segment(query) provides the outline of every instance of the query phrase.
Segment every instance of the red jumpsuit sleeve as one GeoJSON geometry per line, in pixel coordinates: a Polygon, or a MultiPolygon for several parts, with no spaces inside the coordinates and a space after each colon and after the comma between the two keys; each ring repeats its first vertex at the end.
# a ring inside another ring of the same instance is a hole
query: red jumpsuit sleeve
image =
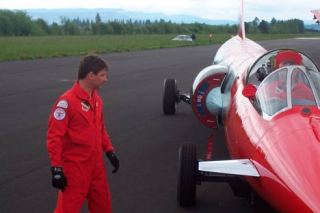
{"type": "Polygon", "coordinates": [[[107,132],[104,120],[104,114],[102,111],[102,129],[101,127],[102,135],[102,147],[104,152],[114,151],[114,149],[112,145],[111,140],[108,133],[107,132]]]}
{"type": "Polygon", "coordinates": [[[51,166],[62,166],[61,160],[62,148],[62,143],[65,133],[66,135],[70,115],[68,114],[70,113],[69,106],[62,108],[64,107],[59,107],[60,100],[56,103],[52,109],[49,117],[47,135],[47,148],[50,160],[51,166]]]}

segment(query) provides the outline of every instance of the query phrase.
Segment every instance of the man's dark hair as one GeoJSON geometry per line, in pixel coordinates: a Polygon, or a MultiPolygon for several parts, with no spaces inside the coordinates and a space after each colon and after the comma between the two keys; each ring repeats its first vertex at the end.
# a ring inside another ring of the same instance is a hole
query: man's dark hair
{"type": "Polygon", "coordinates": [[[85,56],[80,62],[78,73],[78,79],[84,79],[87,75],[89,72],[93,72],[96,76],[96,74],[103,69],[109,70],[109,66],[107,62],[97,55],[92,54],[88,54],[90,55],[85,56]]]}

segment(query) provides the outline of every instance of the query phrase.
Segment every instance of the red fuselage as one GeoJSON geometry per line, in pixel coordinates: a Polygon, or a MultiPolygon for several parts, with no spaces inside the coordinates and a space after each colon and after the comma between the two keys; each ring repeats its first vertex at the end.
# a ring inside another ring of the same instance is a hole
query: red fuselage
{"type": "Polygon", "coordinates": [[[252,65],[257,58],[267,51],[262,47],[248,39],[243,40],[238,37],[234,37],[224,44],[218,52],[216,58],[219,64],[230,67],[230,72],[234,73],[235,79],[230,89],[230,101],[224,119],[224,127],[228,149],[230,154],[233,159],[248,159],[252,160],[261,176],[259,178],[251,177],[246,178],[252,187],[269,203],[275,208],[282,212],[320,212],[320,186],[318,183],[320,175],[320,110],[316,107],[308,107],[311,112],[306,114],[302,112],[303,106],[297,106],[275,115],[269,119],[265,119],[254,107],[251,101],[242,95],[242,91],[246,83],[246,77],[249,66],[252,65]]]}

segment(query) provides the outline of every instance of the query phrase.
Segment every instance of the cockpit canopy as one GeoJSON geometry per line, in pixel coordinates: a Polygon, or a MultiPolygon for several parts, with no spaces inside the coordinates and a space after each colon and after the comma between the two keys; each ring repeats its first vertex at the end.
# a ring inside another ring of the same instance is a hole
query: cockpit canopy
{"type": "Polygon", "coordinates": [[[256,86],[257,90],[254,102],[255,107],[265,116],[272,116],[280,112],[291,108],[295,106],[313,106],[320,107],[320,73],[315,64],[305,55],[299,52],[291,53],[297,58],[286,60],[286,62],[291,61],[291,63],[280,63],[279,58],[284,56],[279,57],[277,62],[275,59],[281,50],[275,50],[263,55],[251,68],[248,75],[248,82],[256,86]]]}
{"type": "Polygon", "coordinates": [[[262,80],[272,72],[281,67],[292,65],[302,65],[308,70],[318,71],[318,69],[314,62],[306,55],[298,51],[290,49],[279,49],[277,50],[273,50],[266,53],[256,60],[256,61],[249,69],[247,77],[247,83],[253,84],[257,86],[262,82],[262,80]]]}

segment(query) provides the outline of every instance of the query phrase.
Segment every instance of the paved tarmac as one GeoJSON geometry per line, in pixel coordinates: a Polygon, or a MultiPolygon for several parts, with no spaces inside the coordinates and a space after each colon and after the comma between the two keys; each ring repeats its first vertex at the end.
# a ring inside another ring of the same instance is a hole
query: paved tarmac
{"type": "MultiPolygon", "coordinates": [[[[105,102],[105,110],[108,129],[121,162],[121,168],[117,174],[111,174],[108,168],[113,208],[113,213],[168,213],[199,212],[203,213],[222,212],[253,212],[253,208],[244,199],[234,197],[228,185],[223,183],[203,183],[198,189],[198,206],[188,209],[180,208],[176,201],[176,181],[178,148],[183,142],[196,143],[199,148],[199,157],[203,159],[208,136],[213,132],[199,123],[188,105],[180,104],[176,116],[163,116],[162,111],[162,96],[163,78],[176,78],[180,91],[190,91],[193,80],[200,70],[211,63],[219,45],[206,46],[190,47],[137,52],[108,54],[102,56],[110,61],[111,67],[109,74],[109,80],[100,93],[105,102]]],[[[44,59],[28,61],[4,62],[0,63],[0,163],[0,212],[6,213],[33,212],[41,213],[50,212],[55,208],[56,190],[51,187],[51,179],[48,156],[46,150],[46,132],[48,115],[52,105],[59,95],[71,86],[76,75],[80,57],[67,57],[65,58],[44,59]]],[[[300,49],[313,57],[317,64],[320,64],[320,40],[301,40],[289,39],[259,42],[267,49],[286,47],[300,49]]],[[[214,154],[214,159],[224,159],[228,157],[221,132],[215,131],[216,139],[214,154]]],[[[87,212],[84,207],[82,212],[87,212]]]]}

